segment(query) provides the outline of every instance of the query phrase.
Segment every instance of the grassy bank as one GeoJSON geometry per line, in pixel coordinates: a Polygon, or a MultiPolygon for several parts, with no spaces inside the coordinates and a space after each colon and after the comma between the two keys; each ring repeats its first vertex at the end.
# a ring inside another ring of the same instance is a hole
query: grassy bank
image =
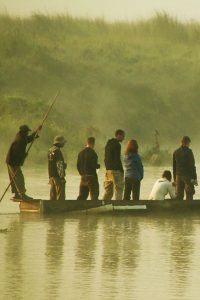
{"type": "Polygon", "coordinates": [[[83,146],[86,135],[94,135],[98,138],[97,145],[100,157],[103,153],[103,147],[106,139],[112,136],[115,129],[122,127],[127,131],[127,138],[133,137],[139,140],[141,151],[152,146],[154,130],[159,129],[161,145],[167,149],[176,147],[181,136],[187,134],[194,140],[198,137],[200,126],[199,118],[200,112],[199,100],[200,88],[199,80],[200,70],[200,24],[192,23],[183,24],[165,15],[158,15],[148,21],[133,23],[117,23],[109,24],[101,20],[94,20],[74,19],[67,16],[57,16],[53,17],[38,15],[23,19],[0,15],[0,126],[2,138],[1,147],[1,160],[3,160],[8,147],[20,124],[27,123],[34,128],[39,124],[51,100],[58,89],[62,89],[61,94],[50,115],[42,134],[41,139],[36,142],[31,157],[32,162],[46,162],[46,153],[55,134],[64,134],[68,141],[66,152],[69,160],[73,166],[77,151],[83,146]]]}

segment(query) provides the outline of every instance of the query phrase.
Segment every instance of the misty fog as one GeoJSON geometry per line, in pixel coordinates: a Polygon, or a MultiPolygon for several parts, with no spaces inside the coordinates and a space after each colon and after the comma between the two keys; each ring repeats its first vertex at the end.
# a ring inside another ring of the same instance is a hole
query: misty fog
{"type": "Polygon", "coordinates": [[[154,133],[158,130],[161,149],[168,152],[168,161],[171,161],[171,152],[178,147],[182,136],[187,134],[191,136],[193,149],[199,145],[198,138],[200,128],[199,117],[199,39],[200,27],[198,23],[181,23],[165,14],[158,14],[154,18],[139,22],[131,23],[116,23],[110,24],[100,20],[92,21],[64,16],[53,17],[36,14],[26,19],[13,18],[3,14],[0,18],[0,61],[1,65],[0,80],[0,98],[1,108],[0,115],[1,121],[0,126],[4,142],[2,146],[1,159],[5,159],[6,152],[20,125],[26,123],[33,129],[37,128],[57,91],[61,88],[61,93],[45,125],[40,138],[33,147],[31,157],[33,161],[41,164],[46,163],[47,150],[52,144],[53,137],[58,134],[64,135],[68,141],[67,146],[65,150],[69,161],[74,167],[77,154],[84,145],[88,135],[94,135],[97,140],[96,147],[101,163],[103,159],[104,147],[107,139],[113,136],[116,129],[121,128],[126,131],[126,140],[123,145],[131,138],[137,139],[140,146],[140,151],[143,156],[152,149],[155,140],[154,133]]]}
{"type": "Polygon", "coordinates": [[[104,18],[109,21],[122,20],[135,20],[152,17],[157,12],[162,12],[164,11],[173,16],[178,18],[178,19],[186,21],[195,19],[196,20],[200,20],[200,4],[199,0],[122,0],[59,0],[31,0],[0,0],[0,11],[4,13],[8,13],[16,15],[29,15],[33,13],[56,14],[69,14],[76,17],[97,18],[104,18]]]}

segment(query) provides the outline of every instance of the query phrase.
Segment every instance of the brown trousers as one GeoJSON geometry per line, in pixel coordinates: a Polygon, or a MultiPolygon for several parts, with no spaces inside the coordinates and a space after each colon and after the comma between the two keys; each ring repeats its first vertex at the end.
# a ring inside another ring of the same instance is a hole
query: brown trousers
{"type": "Polygon", "coordinates": [[[11,188],[12,193],[16,193],[14,194],[17,195],[22,196],[26,192],[24,176],[23,174],[20,166],[14,166],[8,165],[8,172],[10,180],[11,188]]]}
{"type": "Polygon", "coordinates": [[[49,180],[50,188],[50,200],[58,200],[60,201],[65,200],[65,179],[63,179],[55,177],[51,177],[49,180]]]}
{"type": "Polygon", "coordinates": [[[117,170],[107,170],[105,176],[104,187],[105,191],[104,193],[103,200],[111,200],[113,196],[114,193],[115,195],[115,200],[122,200],[123,191],[124,185],[124,181],[123,174],[121,171],[117,170]]]}

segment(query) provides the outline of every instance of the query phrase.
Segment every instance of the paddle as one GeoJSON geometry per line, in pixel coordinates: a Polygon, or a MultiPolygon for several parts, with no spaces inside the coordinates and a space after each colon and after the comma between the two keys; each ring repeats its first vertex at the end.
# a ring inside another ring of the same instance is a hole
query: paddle
{"type": "MultiPolygon", "coordinates": [[[[57,99],[59,94],[60,94],[60,89],[56,94],[50,106],[45,114],[40,126],[38,128],[35,132],[34,138],[33,139],[28,148],[26,152],[26,157],[28,156],[28,152],[29,153],[32,146],[38,134],[38,133],[42,128],[49,114],[57,99]]],[[[16,173],[13,174],[12,178],[11,178],[9,183],[5,190],[0,199],[0,204],[8,190],[11,185],[11,184],[14,180],[17,173],[17,170],[16,173]]]]}

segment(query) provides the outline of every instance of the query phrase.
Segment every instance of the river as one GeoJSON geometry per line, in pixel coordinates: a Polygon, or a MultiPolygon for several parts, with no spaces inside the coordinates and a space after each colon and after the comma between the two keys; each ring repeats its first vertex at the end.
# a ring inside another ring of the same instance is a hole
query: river
{"type": "MultiPolygon", "coordinates": [[[[4,300],[20,299],[41,300],[66,299],[70,300],[95,299],[133,299],[144,300],[148,299],[177,300],[199,300],[200,296],[199,278],[200,274],[200,218],[197,214],[185,216],[179,215],[164,215],[134,216],[130,214],[112,214],[100,215],[80,213],[76,213],[57,216],[43,216],[36,213],[19,214],[18,203],[13,203],[8,199],[12,196],[8,193],[0,205],[0,245],[1,249],[0,262],[0,299],[4,300]]],[[[49,188],[47,180],[47,173],[43,170],[25,170],[28,194],[37,198],[48,199],[49,188]]],[[[147,198],[153,183],[159,176],[164,168],[145,168],[145,177],[142,184],[141,198],[147,198]]],[[[67,199],[76,199],[79,181],[78,175],[67,175],[67,199]]],[[[1,175],[1,191],[7,182],[7,177],[5,173],[1,175]]],[[[101,194],[102,190],[103,174],[100,172],[101,194]]],[[[198,187],[195,198],[200,198],[198,187]]]]}

